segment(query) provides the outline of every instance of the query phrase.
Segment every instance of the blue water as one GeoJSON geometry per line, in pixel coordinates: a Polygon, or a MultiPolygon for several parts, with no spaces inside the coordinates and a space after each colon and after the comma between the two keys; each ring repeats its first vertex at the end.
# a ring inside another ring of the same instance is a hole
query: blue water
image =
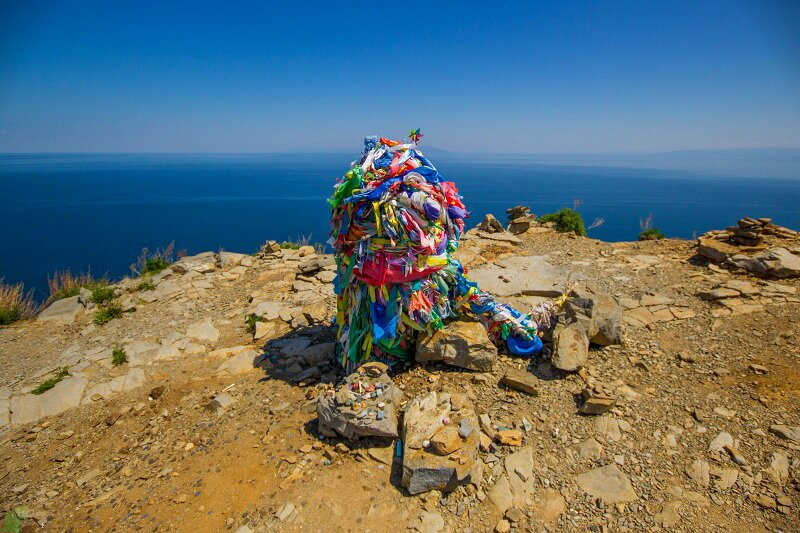
{"type": "MultiPolygon", "coordinates": [[[[6,155],[0,155],[0,216],[3,220],[0,274],[8,282],[21,282],[37,291],[38,298],[45,296],[47,275],[65,268],[118,278],[126,274],[143,247],[159,248],[174,240],[177,248],[192,254],[205,250],[255,251],[266,239],[282,240],[310,236],[313,241],[326,240],[328,213],[325,201],[336,178],[345,171],[355,154],[228,155],[6,155]]],[[[468,225],[476,225],[488,211],[505,221],[504,209],[517,204],[529,205],[539,215],[581,201],[579,209],[588,223],[601,216],[606,222],[589,234],[603,240],[634,240],[639,233],[639,220],[652,213],[654,224],[669,236],[686,238],[730,225],[742,216],[771,217],[780,225],[800,228],[800,180],[714,177],[673,170],[604,166],[549,164],[529,158],[465,157],[444,153],[433,158],[441,173],[456,182],[472,215],[468,225]]]]}

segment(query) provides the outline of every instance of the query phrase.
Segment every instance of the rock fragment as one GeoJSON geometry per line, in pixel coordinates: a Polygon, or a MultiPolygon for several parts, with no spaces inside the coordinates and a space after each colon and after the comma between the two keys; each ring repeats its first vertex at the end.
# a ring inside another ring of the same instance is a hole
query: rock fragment
{"type": "Polygon", "coordinates": [[[491,371],[497,357],[497,348],[489,339],[484,325],[477,320],[466,318],[460,318],[449,323],[446,327],[431,334],[424,334],[417,345],[416,360],[421,362],[432,361],[441,361],[455,366],[483,372],[491,371]]]}
{"type": "Polygon", "coordinates": [[[627,476],[615,465],[609,465],[596,468],[576,476],[576,480],[580,488],[594,497],[598,498],[605,502],[610,504],[631,502],[637,499],[637,495],[627,476]]]}

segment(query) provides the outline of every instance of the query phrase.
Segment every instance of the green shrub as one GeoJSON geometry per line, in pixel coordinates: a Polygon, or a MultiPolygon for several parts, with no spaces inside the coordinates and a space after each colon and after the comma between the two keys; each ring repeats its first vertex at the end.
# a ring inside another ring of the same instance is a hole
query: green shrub
{"type": "Polygon", "coordinates": [[[137,291],[151,291],[156,289],[156,287],[152,280],[148,279],[143,279],[136,288],[137,291]]]}
{"type": "Polygon", "coordinates": [[[254,314],[248,314],[245,320],[247,327],[247,331],[251,333],[255,333],[256,323],[259,322],[266,322],[266,319],[264,317],[254,314]]]}
{"type": "Polygon", "coordinates": [[[554,222],[557,231],[566,233],[571,232],[581,236],[586,235],[586,230],[582,216],[576,211],[570,208],[563,208],[557,212],[540,216],[538,221],[542,223],[550,222],[554,222]]]}
{"type": "Polygon", "coordinates": [[[95,325],[103,325],[114,319],[119,318],[122,316],[123,311],[121,306],[117,304],[111,304],[102,308],[95,313],[93,321],[95,325]]]}
{"type": "Polygon", "coordinates": [[[159,273],[171,264],[162,258],[155,258],[153,259],[149,259],[145,261],[143,270],[139,273],[142,275],[150,275],[159,273]]]}
{"type": "Polygon", "coordinates": [[[665,238],[665,234],[661,233],[657,228],[652,228],[642,231],[637,238],[641,241],[648,240],[656,240],[665,238]]]}
{"type": "Polygon", "coordinates": [[[113,288],[107,285],[99,285],[91,289],[92,293],[90,301],[96,304],[102,304],[109,301],[114,298],[115,292],[113,288]]]}
{"type": "Polygon", "coordinates": [[[123,348],[119,345],[114,347],[112,354],[112,366],[116,367],[128,361],[127,356],[123,348]]]}
{"type": "Polygon", "coordinates": [[[47,380],[41,384],[31,391],[32,394],[40,395],[46,392],[54,387],[58,383],[66,377],[69,376],[69,368],[65,366],[58,370],[54,376],[54,377],[47,380]]]}
{"type": "Polygon", "coordinates": [[[300,248],[300,245],[295,243],[289,242],[288,241],[280,244],[281,249],[291,249],[296,250],[300,248]]]}

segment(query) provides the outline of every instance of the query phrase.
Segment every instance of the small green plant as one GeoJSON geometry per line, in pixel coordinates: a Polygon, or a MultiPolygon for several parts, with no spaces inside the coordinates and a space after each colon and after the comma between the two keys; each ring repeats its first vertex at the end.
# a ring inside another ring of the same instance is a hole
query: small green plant
{"type": "Polygon", "coordinates": [[[95,313],[93,321],[95,325],[103,325],[114,319],[121,317],[123,312],[122,308],[119,304],[112,303],[102,308],[95,313]]]}
{"type": "Polygon", "coordinates": [[[139,284],[136,288],[137,291],[151,291],[156,289],[156,285],[151,281],[153,280],[145,278],[139,284]]]}
{"type": "Polygon", "coordinates": [[[538,221],[542,223],[551,222],[555,223],[555,227],[557,231],[566,233],[573,232],[578,235],[582,236],[586,235],[586,230],[582,216],[576,211],[570,208],[565,207],[555,213],[547,214],[540,217],[538,221]]]}
{"type": "Polygon", "coordinates": [[[151,275],[159,273],[171,264],[162,258],[155,258],[146,260],[141,275],[151,275]]]}
{"type": "Polygon", "coordinates": [[[653,228],[652,224],[653,216],[651,212],[645,219],[640,219],[639,223],[641,231],[638,237],[639,241],[649,240],[653,240],[664,239],[665,235],[658,230],[658,228],[653,228]]]}
{"type": "MultiPolygon", "coordinates": [[[[169,266],[174,262],[175,253],[174,248],[174,241],[164,248],[157,249],[152,252],[147,248],[143,248],[141,253],[136,262],[130,266],[131,271],[138,276],[152,275],[160,272],[169,266]]],[[[179,251],[178,256],[182,255],[179,251]]]]}
{"type": "Polygon", "coordinates": [[[7,325],[19,320],[33,317],[37,311],[37,307],[32,298],[32,292],[25,292],[23,283],[11,285],[4,284],[2,278],[0,278],[0,326],[7,325]]]}
{"type": "Polygon", "coordinates": [[[114,347],[112,354],[112,366],[116,367],[128,361],[127,356],[124,350],[121,346],[118,345],[114,347]]]}
{"type": "Polygon", "coordinates": [[[69,376],[69,368],[65,366],[58,370],[53,377],[47,380],[39,385],[31,391],[32,394],[39,395],[44,393],[48,391],[53,388],[56,384],[63,380],[65,377],[69,376]]]}
{"type": "Polygon", "coordinates": [[[301,245],[294,243],[286,241],[280,244],[281,249],[291,249],[295,250],[299,249],[301,245]]]}
{"type": "Polygon", "coordinates": [[[259,322],[266,322],[266,319],[264,317],[254,314],[248,314],[245,320],[247,327],[247,331],[251,333],[255,333],[256,323],[259,322]]]}
{"type": "Polygon", "coordinates": [[[665,234],[661,233],[657,228],[652,228],[642,231],[637,238],[641,241],[648,240],[656,240],[665,238],[665,234]]]}
{"type": "Polygon", "coordinates": [[[92,293],[90,300],[92,302],[99,305],[109,301],[113,299],[115,295],[115,291],[111,286],[105,285],[98,285],[91,289],[92,293]]]}

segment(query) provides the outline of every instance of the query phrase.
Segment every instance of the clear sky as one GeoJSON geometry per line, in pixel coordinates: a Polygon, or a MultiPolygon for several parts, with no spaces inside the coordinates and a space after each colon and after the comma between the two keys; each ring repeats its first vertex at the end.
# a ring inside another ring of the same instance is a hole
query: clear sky
{"type": "Polygon", "coordinates": [[[422,128],[427,144],[454,151],[509,152],[590,152],[800,146],[800,2],[595,0],[586,2],[504,1],[337,2],[295,1],[226,2],[0,0],[0,152],[243,152],[357,150],[364,134],[400,137],[411,128],[422,128]]]}

